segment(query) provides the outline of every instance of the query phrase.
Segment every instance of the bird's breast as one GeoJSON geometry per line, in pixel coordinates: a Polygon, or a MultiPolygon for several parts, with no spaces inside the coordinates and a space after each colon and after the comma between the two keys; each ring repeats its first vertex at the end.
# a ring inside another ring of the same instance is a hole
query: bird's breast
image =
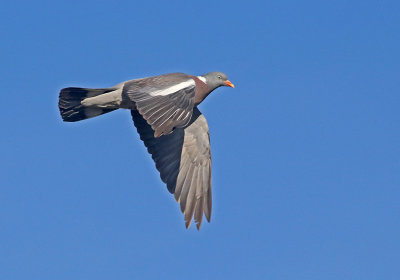
{"type": "Polygon", "coordinates": [[[197,77],[195,76],[191,76],[191,77],[195,82],[195,105],[197,105],[201,103],[209,94],[211,92],[207,84],[205,83],[197,77]]]}

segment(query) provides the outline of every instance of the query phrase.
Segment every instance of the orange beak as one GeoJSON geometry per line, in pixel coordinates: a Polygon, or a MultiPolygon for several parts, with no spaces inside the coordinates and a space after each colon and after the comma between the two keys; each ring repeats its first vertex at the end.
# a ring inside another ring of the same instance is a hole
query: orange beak
{"type": "Polygon", "coordinates": [[[232,83],[228,80],[225,82],[227,84],[225,85],[233,88],[235,87],[233,83],[232,83]]]}

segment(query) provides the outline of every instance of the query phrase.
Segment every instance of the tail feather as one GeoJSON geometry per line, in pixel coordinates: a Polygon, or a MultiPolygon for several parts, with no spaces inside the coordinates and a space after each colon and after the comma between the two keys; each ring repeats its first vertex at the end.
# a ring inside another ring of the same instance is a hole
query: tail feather
{"type": "Polygon", "coordinates": [[[59,100],[58,106],[63,120],[67,122],[73,122],[82,120],[90,118],[113,111],[118,108],[114,108],[88,107],[81,104],[81,101],[87,98],[93,97],[107,93],[115,90],[115,88],[104,88],[92,89],[84,88],[68,87],[70,88],[65,88],[60,91],[59,100]]]}

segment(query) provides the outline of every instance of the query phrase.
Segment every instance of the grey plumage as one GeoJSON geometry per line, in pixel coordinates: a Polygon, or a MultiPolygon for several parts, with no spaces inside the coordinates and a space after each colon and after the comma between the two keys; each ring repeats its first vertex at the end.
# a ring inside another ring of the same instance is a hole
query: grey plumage
{"type": "Polygon", "coordinates": [[[64,121],[68,122],[72,122],[79,121],[85,119],[94,117],[118,109],[118,107],[114,108],[102,108],[97,106],[92,108],[84,106],[80,103],[85,99],[94,97],[116,90],[112,88],[98,89],[76,88],[72,87],[61,89],[59,97],[59,101],[58,105],[59,107],[60,113],[64,121]]]}
{"type": "Polygon", "coordinates": [[[125,84],[123,90],[123,96],[126,96],[135,103],[138,111],[146,120],[151,126],[154,131],[155,137],[171,133],[174,128],[183,127],[190,121],[194,105],[195,85],[194,81],[186,87],[180,88],[170,94],[164,95],[152,95],[152,93],[167,90],[178,84],[184,83],[192,80],[189,75],[181,73],[173,73],[144,79],[131,81],[125,84]]]}
{"type": "Polygon", "coordinates": [[[191,221],[196,204],[198,209],[195,219],[198,228],[200,228],[203,213],[203,209],[207,208],[205,212],[207,220],[210,221],[211,215],[211,154],[209,146],[209,141],[208,126],[206,120],[196,106],[190,121],[186,127],[182,128],[176,128],[172,133],[156,138],[151,127],[143,118],[138,111],[132,109],[132,116],[133,120],[141,139],[144,143],[156,164],[156,168],[159,170],[162,181],[167,184],[168,190],[173,193],[176,200],[180,203],[181,209],[185,216],[186,226],[188,227],[191,221]]]}
{"type": "Polygon", "coordinates": [[[167,186],[168,191],[172,193],[179,204],[185,219],[185,226],[189,227],[194,216],[197,229],[201,227],[203,212],[209,222],[211,218],[212,197],[211,190],[211,156],[208,125],[205,118],[196,106],[212,91],[219,86],[226,86],[235,87],[222,72],[212,72],[201,76],[193,76],[182,73],[174,73],[123,82],[111,88],[101,89],[67,88],[60,91],[59,106],[61,115],[64,121],[77,121],[96,116],[121,108],[131,110],[132,119],[137,130],[148,151],[151,155],[162,180],[167,186]]]}

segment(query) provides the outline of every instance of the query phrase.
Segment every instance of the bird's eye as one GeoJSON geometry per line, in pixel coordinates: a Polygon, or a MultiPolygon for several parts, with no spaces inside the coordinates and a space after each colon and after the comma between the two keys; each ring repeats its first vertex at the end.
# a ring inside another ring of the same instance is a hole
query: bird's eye
{"type": "Polygon", "coordinates": [[[222,78],[219,74],[218,77],[217,75],[218,79],[222,79],[222,78]]]}

